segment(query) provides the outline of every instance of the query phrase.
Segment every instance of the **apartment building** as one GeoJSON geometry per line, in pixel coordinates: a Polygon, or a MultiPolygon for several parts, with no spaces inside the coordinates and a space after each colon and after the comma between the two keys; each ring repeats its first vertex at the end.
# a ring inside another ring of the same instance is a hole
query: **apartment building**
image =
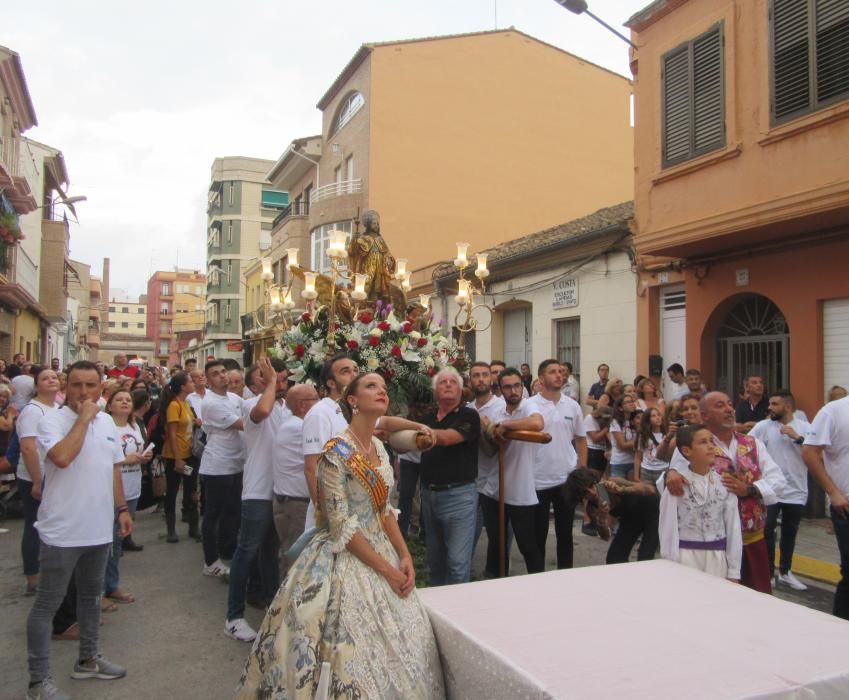
{"type": "MultiPolygon", "coordinates": [[[[198,270],[176,269],[172,271],[156,271],[148,281],[146,300],[146,317],[147,337],[151,339],[153,344],[153,363],[163,366],[170,366],[181,361],[177,341],[177,332],[203,329],[206,303],[207,276],[198,270]]],[[[125,305],[120,305],[122,312],[125,305]]]]}
{"type": "Polygon", "coordinates": [[[93,334],[90,327],[92,321],[90,317],[92,282],[90,265],[74,260],[69,260],[67,269],[68,307],[69,339],[65,365],[80,360],[97,360],[97,350],[99,346],[99,325],[97,331],[93,334]],[[96,346],[89,344],[94,334],[96,346]]]}
{"type": "Polygon", "coordinates": [[[396,257],[409,259],[415,291],[432,291],[431,275],[436,263],[454,258],[456,241],[469,242],[470,253],[569,221],[633,198],[633,144],[629,117],[631,81],[516,30],[509,30],[362,45],[319,100],[322,134],[293,140],[267,174],[274,188],[290,192],[290,204],[274,222],[272,257],[279,267],[286,247],[299,247],[301,264],[320,271],[329,267],[326,251],[331,229],[352,231],[364,209],[377,209],[381,215],[381,230],[396,257]]]}
{"type": "Polygon", "coordinates": [[[137,302],[127,301],[116,301],[114,297],[109,301],[108,306],[109,319],[108,324],[109,333],[132,336],[147,337],[147,310],[146,295],[142,295],[137,302]]]}
{"type": "Polygon", "coordinates": [[[271,230],[274,219],[288,203],[288,193],[272,187],[265,177],[274,161],[245,157],[215,158],[212,166],[208,203],[206,315],[204,325],[204,339],[197,351],[204,356],[229,357],[240,359],[242,354],[242,331],[240,319],[247,311],[244,290],[244,271],[271,250],[271,230]]]}

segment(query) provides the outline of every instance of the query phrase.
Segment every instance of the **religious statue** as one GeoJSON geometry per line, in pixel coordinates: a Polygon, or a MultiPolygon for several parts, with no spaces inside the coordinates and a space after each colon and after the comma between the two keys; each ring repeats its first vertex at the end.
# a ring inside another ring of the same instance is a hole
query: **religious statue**
{"type": "Polygon", "coordinates": [[[352,274],[362,273],[367,276],[365,288],[368,301],[389,300],[393,295],[393,291],[391,281],[396,269],[396,262],[380,232],[380,217],[376,210],[367,210],[362,214],[361,221],[365,230],[361,233],[354,232],[348,248],[349,268],[352,274]]]}

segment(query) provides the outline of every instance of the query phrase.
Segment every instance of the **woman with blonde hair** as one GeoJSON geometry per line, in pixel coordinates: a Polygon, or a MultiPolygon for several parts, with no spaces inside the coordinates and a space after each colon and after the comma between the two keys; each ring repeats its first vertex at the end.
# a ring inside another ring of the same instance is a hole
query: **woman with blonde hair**
{"type": "Polygon", "coordinates": [[[598,407],[612,407],[616,401],[624,396],[624,385],[623,380],[616,378],[611,378],[604,387],[604,392],[598,401],[598,407]]]}

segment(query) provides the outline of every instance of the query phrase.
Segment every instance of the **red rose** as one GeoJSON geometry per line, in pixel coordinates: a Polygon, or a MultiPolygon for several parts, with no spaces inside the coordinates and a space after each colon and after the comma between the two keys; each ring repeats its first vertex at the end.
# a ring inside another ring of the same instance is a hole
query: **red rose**
{"type": "Polygon", "coordinates": [[[427,345],[428,341],[426,338],[422,337],[418,339],[417,343],[418,347],[423,347],[427,345]]]}
{"type": "Polygon", "coordinates": [[[399,331],[406,334],[410,332],[412,328],[412,324],[410,322],[406,321],[401,324],[399,331]]]}
{"type": "Polygon", "coordinates": [[[365,311],[359,315],[359,319],[362,323],[367,324],[371,323],[373,319],[373,315],[369,312],[365,311]]]}
{"type": "Polygon", "coordinates": [[[370,346],[375,347],[379,345],[380,344],[380,340],[378,337],[374,336],[369,336],[369,337],[368,341],[370,346]]]}
{"type": "Polygon", "coordinates": [[[436,373],[437,372],[436,368],[432,367],[427,369],[427,375],[433,377],[436,373]]]}
{"type": "Polygon", "coordinates": [[[303,357],[305,353],[305,348],[303,344],[298,344],[294,349],[294,354],[299,358],[303,357]]]}
{"type": "Polygon", "coordinates": [[[309,312],[306,311],[302,313],[301,318],[302,321],[307,322],[311,320],[311,316],[309,312]]]}
{"type": "Polygon", "coordinates": [[[394,345],[391,350],[391,354],[392,356],[400,358],[402,354],[401,347],[398,345],[394,345]]]}
{"type": "Polygon", "coordinates": [[[390,325],[389,323],[385,321],[381,321],[378,325],[377,327],[381,330],[385,332],[390,330],[390,325]]]}
{"type": "Polygon", "coordinates": [[[348,340],[346,344],[348,349],[351,350],[355,350],[359,347],[359,343],[355,340],[348,340]]]}

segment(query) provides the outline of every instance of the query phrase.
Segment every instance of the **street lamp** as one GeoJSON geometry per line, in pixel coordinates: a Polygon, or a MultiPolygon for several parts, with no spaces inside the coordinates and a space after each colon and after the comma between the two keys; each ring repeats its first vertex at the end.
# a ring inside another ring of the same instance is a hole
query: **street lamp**
{"type": "Polygon", "coordinates": [[[611,32],[630,45],[632,48],[637,49],[637,46],[626,37],[590,11],[586,0],[555,0],[556,3],[575,14],[586,14],[611,32]]]}
{"type": "Polygon", "coordinates": [[[60,204],[66,206],[73,216],[74,220],[78,222],[78,217],[75,209],[74,204],[87,201],[87,196],[83,195],[75,195],[68,197],[61,197],[54,200],[51,200],[49,204],[37,206],[35,210],[36,210],[48,207],[53,207],[60,204]]]}

